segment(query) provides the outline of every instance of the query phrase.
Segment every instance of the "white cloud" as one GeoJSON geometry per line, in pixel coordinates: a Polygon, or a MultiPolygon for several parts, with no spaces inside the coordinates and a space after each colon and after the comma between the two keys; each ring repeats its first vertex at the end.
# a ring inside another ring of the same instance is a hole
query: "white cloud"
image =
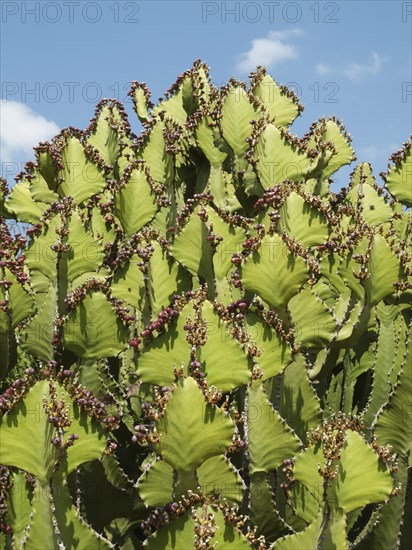
{"type": "Polygon", "coordinates": [[[12,162],[24,156],[33,157],[33,147],[37,145],[40,141],[48,140],[59,132],[59,128],[55,122],[49,121],[44,117],[34,112],[28,105],[14,101],[6,101],[0,100],[0,155],[2,162],[12,162]]]}
{"type": "Polygon", "coordinates": [[[317,65],[316,66],[316,72],[317,70],[318,74],[323,75],[329,74],[331,72],[331,68],[327,65],[323,64],[319,64],[317,65]]]}
{"type": "Polygon", "coordinates": [[[276,31],[271,31],[266,38],[258,38],[252,40],[251,48],[246,52],[240,54],[236,69],[244,74],[254,69],[259,65],[263,65],[269,67],[288,59],[293,59],[297,58],[297,50],[295,46],[287,42],[291,37],[301,35],[303,31],[297,28],[292,30],[276,31]]]}
{"type": "Polygon", "coordinates": [[[362,64],[354,62],[351,62],[344,66],[335,68],[322,63],[317,64],[315,68],[318,74],[323,75],[329,74],[342,75],[353,81],[357,81],[366,76],[377,76],[379,73],[385,60],[376,52],[374,50],[371,54],[370,62],[362,64]]]}
{"type": "Polygon", "coordinates": [[[343,70],[343,74],[352,80],[356,80],[360,77],[367,76],[376,76],[380,71],[382,66],[383,60],[376,52],[372,52],[372,59],[369,64],[365,64],[351,63],[343,70]]]}
{"type": "Polygon", "coordinates": [[[398,147],[396,144],[391,143],[384,146],[378,147],[374,145],[370,145],[357,149],[357,153],[358,161],[377,161],[386,162],[389,157],[398,147]]]}

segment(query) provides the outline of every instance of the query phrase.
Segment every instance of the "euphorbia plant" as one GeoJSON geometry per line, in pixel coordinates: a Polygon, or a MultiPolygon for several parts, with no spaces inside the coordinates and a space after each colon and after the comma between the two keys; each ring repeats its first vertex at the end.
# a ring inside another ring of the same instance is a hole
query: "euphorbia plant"
{"type": "Polygon", "coordinates": [[[333,173],[355,160],[349,136],[335,117],[317,120],[302,139],[292,134],[288,128],[303,109],[294,94],[279,85],[259,67],[247,84],[233,80],[219,89],[211,84],[205,64],[195,61],[155,107],[145,84],[134,82],[130,94],[144,131],[136,138],[120,102],[104,99],[86,131],[69,128],[36,148],[36,162],[29,162],[11,190],[3,181],[0,199],[0,342],[1,408],[0,431],[0,548],[178,548],[368,549],[406,548],[411,537],[402,519],[408,505],[411,373],[410,323],[411,271],[410,261],[411,143],[406,143],[392,158],[382,187],[375,182],[370,164],[362,162],[354,168],[349,185],[338,193],[330,191],[333,173]],[[10,219],[30,225],[25,236],[10,233],[10,219]]]}

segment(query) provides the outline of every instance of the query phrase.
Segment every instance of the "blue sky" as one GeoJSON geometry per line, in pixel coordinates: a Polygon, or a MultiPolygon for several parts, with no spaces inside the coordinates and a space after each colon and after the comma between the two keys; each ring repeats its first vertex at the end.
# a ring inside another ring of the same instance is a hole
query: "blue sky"
{"type": "MultiPolygon", "coordinates": [[[[412,2],[390,1],[289,2],[152,1],[13,1],[1,0],[1,172],[11,181],[23,163],[33,157],[32,148],[38,141],[49,139],[67,125],[84,128],[93,114],[95,103],[102,97],[116,97],[123,102],[132,80],[146,81],[155,101],[195,59],[200,58],[210,66],[213,83],[222,84],[232,76],[247,80],[248,72],[258,64],[264,64],[278,83],[287,84],[300,96],[305,109],[290,129],[301,137],[312,122],[323,115],[337,114],[342,120],[353,138],[353,145],[360,161],[371,161],[376,177],[386,166],[388,157],[411,133],[412,105],[411,43],[412,39],[412,2]]],[[[351,168],[340,170],[334,188],[345,185],[351,168]]],[[[134,130],[139,129],[129,102],[126,106],[134,130]]]]}

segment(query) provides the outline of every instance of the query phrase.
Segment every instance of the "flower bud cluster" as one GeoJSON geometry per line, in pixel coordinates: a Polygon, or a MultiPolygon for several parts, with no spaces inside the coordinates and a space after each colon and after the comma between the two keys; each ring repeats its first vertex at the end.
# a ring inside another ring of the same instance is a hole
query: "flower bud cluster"
{"type": "MultiPolygon", "coordinates": [[[[27,394],[30,388],[34,382],[34,378],[30,376],[26,378],[19,378],[14,381],[0,396],[0,413],[3,414],[13,409],[16,404],[27,394]]],[[[30,373],[33,370],[33,374],[34,373],[33,369],[30,369],[30,373]]]]}
{"type": "Polygon", "coordinates": [[[153,338],[153,333],[162,333],[176,320],[179,315],[179,311],[171,307],[168,307],[163,310],[159,312],[156,320],[152,322],[145,326],[143,330],[141,331],[140,336],[144,338],[153,338]]]}
{"type": "Polygon", "coordinates": [[[161,528],[162,526],[167,525],[179,517],[185,514],[193,505],[197,505],[201,500],[201,496],[189,490],[182,498],[181,500],[169,503],[166,506],[158,507],[141,524],[141,528],[143,531],[145,536],[148,537],[153,531],[161,528]]]}
{"type": "Polygon", "coordinates": [[[13,480],[10,469],[5,466],[0,465],[0,533],[7,534],[12,534],[13,530],[11,526],[7,523],[8,505],[8,500],[7,496],[13,486],[13,480]]]}
{"type": "Polygon", "coordinates": [[[73,420],[69,416],[70,405],[65,403],[64,393],[59,401],[59,398],[58,400],[56,387],[53,381],[49,380],[49,387],[50,401],[45,396],[43,399],[43,408],[47,417],[49,422],[57,428],[66,428],[70,426],[73,420]]]}
{"type": "MultiPolygon", "coordinates": [[[[85,412],[91,417],[100,422],[105,418],[107,414],[106,405],[94,396],[92,392],[83,386],[75,384],[70,384],[67,388],[67,390],[74,402],[85,412]]],[[[116,419],[112,421],[116,424],[116,419]]]]}
{"type": "Polygon", "coordinates": [[[195,534],[194,543],[194,548],[197,550],[209,550],[211,547],[210,543],[216,532],[217,528],[215,521],[215,517],[213,512],[208,511],[208,506],[204,505],[201,510],[201,516],[197,515],[199,511],[193,508],[191,516],[195,525],[194,530],[195,534]]]}

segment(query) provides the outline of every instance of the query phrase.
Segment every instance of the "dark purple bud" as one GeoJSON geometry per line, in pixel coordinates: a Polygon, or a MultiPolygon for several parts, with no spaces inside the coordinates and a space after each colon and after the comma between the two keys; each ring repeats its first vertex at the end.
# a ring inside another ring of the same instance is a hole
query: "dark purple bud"
{"type": "Polygon", "coordinates": [[[134,348],[138,348],[139,344],[141,343],[141,339],[139,338],[134,338],[129,341],[129,345],[134,348]]]}
{"type": "Polygon", "coordinates": [[[62,373],[64,377],[72,377],[74,375],[73,371],[69,370],[63,370],[62,373]]]}

